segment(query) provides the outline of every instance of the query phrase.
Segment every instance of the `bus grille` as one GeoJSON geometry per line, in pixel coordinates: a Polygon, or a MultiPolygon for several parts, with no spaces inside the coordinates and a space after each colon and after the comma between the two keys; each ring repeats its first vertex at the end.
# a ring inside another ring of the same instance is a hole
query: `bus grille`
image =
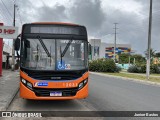
{"type": "Polygon", "coordinates": [[[34,90],[33,90],[36,96],[47,97],[51,96],[50,95],[50,92],[57,91],[61,91],[62,92],[62,96],[60,97],[74,96],[75,96],[78,90],[78,88],[65,88],[61,89],[63,88],[58,89],[56,88],[57,89],[52,88],[54,89],[42,88],[34,88],[34,90]]]}
{"type": "Polygon", "coordinates": [[[42,74],[44,73],[39,73],[35,74],[37,73],[33,73],[29,75],[31,77],[35,79],[42,80],[74,80],[79,78],[80,76],[81,78],[81,75],[69,74],[60,74],[46,73],[42,74]]]}

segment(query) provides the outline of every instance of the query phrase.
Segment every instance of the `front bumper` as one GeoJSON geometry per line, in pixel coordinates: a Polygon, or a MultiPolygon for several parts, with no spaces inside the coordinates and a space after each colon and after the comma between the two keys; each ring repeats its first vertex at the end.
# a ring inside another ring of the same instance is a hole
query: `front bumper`
{"type": "Polygon", "coordinates": [[[63,96],[59,97],[55,96],[57,97],[45,96],[37,96],[34,91],[33,91],[29,89],[25,86],[24,86],[22,82],[20,82],[20,97],[27,99],[42,100],[62,100],[77,99],[82,99],[87,97],[88,95],[88,83],[81,89],[79,91],[78,90],[74,96],[63,96]]]}

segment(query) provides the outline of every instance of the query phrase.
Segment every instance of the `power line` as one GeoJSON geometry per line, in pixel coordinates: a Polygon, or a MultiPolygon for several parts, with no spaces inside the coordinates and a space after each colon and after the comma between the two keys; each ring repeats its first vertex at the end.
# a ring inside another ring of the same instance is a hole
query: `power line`
{"type": "Polygon", "coordinates": [[[4,14],[3,15],[3,11],[1,8],[3,7],[0,7],[0,13],[1,13],[2,13],[2,14],[1,14],[0,15],[5,22],[6,20],[8,24],[8,19],[11,23],[12,21],[13,20],[9,17],[8,16],[7,18],[8,14],[4,14]]]}
{"type": "Polygon", "coordinates": [[[4,0],[1,0],[2,3],[6,9],[11,18],[13,19],[13,16],[12,15],[3,1],[4,0]]]}
{"type": "Polygon", "coordinates": [[[12,22],[12,16],[11,18],[10,14],[5,14],[9,11],[6,11],[6,9],[4,5],[2,4],[0,4],[0,14],[1,12],[0,16],[2,17],[2,21],[3,21],[7,24],[11,24],[12,22]]]}

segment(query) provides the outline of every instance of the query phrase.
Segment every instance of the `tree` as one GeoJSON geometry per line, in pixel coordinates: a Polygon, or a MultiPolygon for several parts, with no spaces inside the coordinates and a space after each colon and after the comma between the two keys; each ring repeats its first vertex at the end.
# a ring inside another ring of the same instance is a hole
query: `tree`
{"type": "MultiPolygon", "coordinates": [[[[150,58],[154,58],[156,55],[155,51],[157,50],[153,50],[151,47],[150,52],[150,58]]],[[[148,50],[146,50],[145,53],[146,59],[148,55],[148,50]]]]}
{"type": "Polygon", "coordinates": [[[129,63],[129,54],[123,53],[121,54],[119,54],[119,63],[121,64],[125,64],[129,63]]]}
{"type": "Polygon", "coordinates": [[[160,52],[157,52],[155,55],[155,57],[160,57],[160,52]]]}
{"type": "Polygon", "coordinates": [[[135,55],[131,55],[131,62],[132,64],[135,58],[135,64],[145,64],[146,60],[145,57],[144,57],[140,54],[133,54],[135,55]]]}
{"type": "Polygon", "coordinates": [[[122,64],[128,64],[129,62],[129,55],[130,57],[130,63],[133,64],[134,62],[134,58],[135,60],[135,64],[145,64],[146,60],[144,59],[146,58],[139,54],[130,55],[125,53],[123,53],[119,55],[119,63],[122,64]]]}

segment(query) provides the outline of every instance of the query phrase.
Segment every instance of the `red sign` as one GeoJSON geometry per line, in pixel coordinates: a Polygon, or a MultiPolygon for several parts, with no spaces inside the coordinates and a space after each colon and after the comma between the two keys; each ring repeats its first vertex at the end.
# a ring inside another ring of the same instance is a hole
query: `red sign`
{"type": "Polygon", "coordinates": [[[15,32],[15,30],[13,29],[0,29],[0,33],[7,34],[14,34],[15,32]]]}
{"type": "Polygon", "coordinates": [[[3,38],[8,38],[13,39],[17,37],[18,35],[18,28],[17,27],[9,26],[0,26],[0,37],[3,38]]]}

